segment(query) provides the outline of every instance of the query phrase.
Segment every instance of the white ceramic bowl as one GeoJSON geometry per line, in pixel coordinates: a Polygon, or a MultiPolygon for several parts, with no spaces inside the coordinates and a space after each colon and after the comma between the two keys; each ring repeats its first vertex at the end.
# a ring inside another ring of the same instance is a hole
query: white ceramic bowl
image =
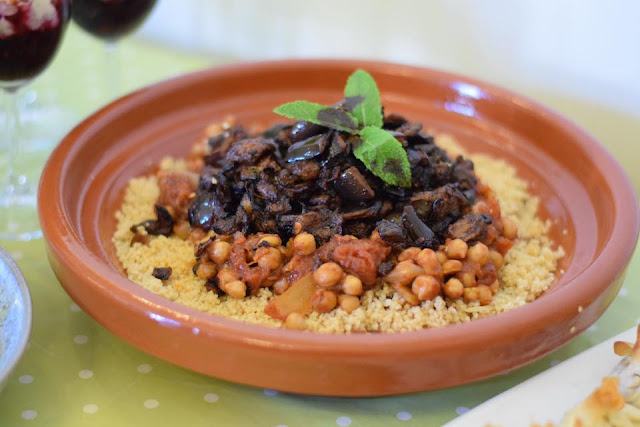
{"type": "Polygon", "coordinates": [[[28,288],[24,278],[14,261],[4,249],[0,248],[0,391],[5,384],[8,377],[17,364],[26,347],[31,329],[32,313],[31,301],[28,288]]]}

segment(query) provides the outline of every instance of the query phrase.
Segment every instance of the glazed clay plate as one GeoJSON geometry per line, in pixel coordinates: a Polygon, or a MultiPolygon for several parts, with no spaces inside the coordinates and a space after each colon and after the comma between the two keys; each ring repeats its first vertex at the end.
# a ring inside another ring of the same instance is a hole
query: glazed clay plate
{"type": "Polygon", "coordinates": [[[285,61],[244,64],[198,72],[140,90],[107,106],[74,129],[55,150],[43,172],[39,195],[40,217],[52,267],[64,288],[87,313],[124,340],[158,357],[208,375],[247,384],[298,393],[346,396],[375,396],[436,389],[482,379],[519,367],[554,350],[588,327],[604,312],[619,290],[623,274],[638,237],[638,212],[632,187],[616,162],[597,142],[570,122],[536,103],[505,90],[456,75],[426,69],[376,62],[334,61],[285,61]],[[528,305],[487,319],[441,328],[406,333],[335,335],[266,328],[202,313],[162,298],[129,281],[122,273],[111,240],[115,227],[115,214],[130,178],[149,172],[162,157],[185,155],[206,125],[234,114],[239,123],[265,125],[280,121],[270,110],[284,102],[300,98],[328,104],[340,99],[345,78],[359,66],[371,72],[378,82],[386,111],[400,113],[432,129],[453,134],[468,150],[488,153],[511,162],[541,201],[541,216],[552,221],[550,236],[568,252],[561,266],[564,272],[550,292],[528,305]]]}

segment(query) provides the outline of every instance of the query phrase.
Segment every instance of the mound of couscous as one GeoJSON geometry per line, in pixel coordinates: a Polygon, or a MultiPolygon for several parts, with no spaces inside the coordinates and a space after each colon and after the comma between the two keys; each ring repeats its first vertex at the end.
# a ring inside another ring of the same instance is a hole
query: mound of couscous
{"type": "MultiPolygon", "coordinates": [[[[538,199],[527,192],[527,183],[518,177],[515,169],[504,161],[480,154],[467,156],[474,162],[476,175],[482,183],[493,190],[504,216],[517,226],[518,234],[512,247],[507,252],[497,273],[500,284],[488,304],[481,305],[480,301],[467,301],[463,298],[451,299],[445,293],[428,300],[410,303],[391,284],[379,279],[374,286],[362,293],[358,307],[349,312],[340,307],[325,313],[312,310],[304,320],[304,329],[320,332],[394,332],[415,330],[468,321],[513,309],[534,300],[554,283],[558,260],[564,255],[562,248],[555,248],[547,235],[548,226],[537,217],[538,199]]],[[[207,281],[193,272],[197,262],[194,256],[194,242],[175,236],[151,236],[144,242],[135,242],[132,227],[154,216],[154,206],[161,195],[157,175],[133,179],[127,188],[122,206],[117,215],[117,229],[113,239],[119,258],[130,280],[161,296],[204,312],[267,326],[280,327],[285,323],[265,312],[265,307],[277,296],[270,287],[261,288],[255,294],[239,299],[211,291],[206,285],[207,281]],[[170,267],[172,272],[168,280],[160,280],[151,274],[157,266],[170,267]]],[[[162,170],[183,170],[188,167],[185,162],[166,159],[161,165],[162,170]]],[[[440,143],[450,152],[459,151],[450,138],[443,136],[440,143]]]]}

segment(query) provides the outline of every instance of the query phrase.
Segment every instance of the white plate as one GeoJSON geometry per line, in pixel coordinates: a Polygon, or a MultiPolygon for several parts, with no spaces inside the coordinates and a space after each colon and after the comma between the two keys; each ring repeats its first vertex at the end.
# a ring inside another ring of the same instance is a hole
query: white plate
{"type": "Polygon", "coordinates": [[[32,314],[31,302],[27,285],[19,269],[11,257],[4,249],[0,248],[0,391],[10,373],[17,364],[27,344],[31,326],[32,314]]]}
{"type": "Polygon", "coordinates": [[[533,421],[543,425],[549,421],[557,423],[561,420],[565,413],[574,407],[600,385],[602,377],[610,375],[613,369],[622,358],[613,353],[613,341],[636,342],[636,326],[626,331],[595,346],[549,369],[498,395],[448,423],[444,427],[475,427],[490,424],[505,426],[529,426],[533,421]]]}

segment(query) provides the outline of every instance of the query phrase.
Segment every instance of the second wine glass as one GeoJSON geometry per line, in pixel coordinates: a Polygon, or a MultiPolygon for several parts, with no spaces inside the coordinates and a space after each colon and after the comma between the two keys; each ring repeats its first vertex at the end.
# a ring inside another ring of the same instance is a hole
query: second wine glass
{"type": "Polygon", "coordinates": [[[144,21],[156,4],[156,0],[73,0],[72,17],[73,21],[86,31],[95,36],[104,40],[105,44],[107,67],[106,73],[108,77],[107,87],[110,92],[109,97],[120,91],[120,69],[117,54],[117,42],[123,37],[137,29],[144,21]]]}

